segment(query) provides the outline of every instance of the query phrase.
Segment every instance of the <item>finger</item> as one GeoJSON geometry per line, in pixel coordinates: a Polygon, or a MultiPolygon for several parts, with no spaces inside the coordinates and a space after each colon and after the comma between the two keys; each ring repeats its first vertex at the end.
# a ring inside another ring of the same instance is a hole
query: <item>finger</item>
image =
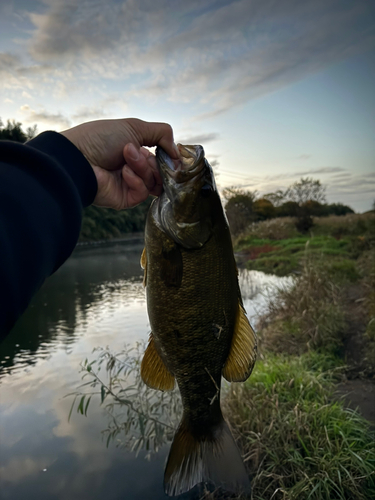
{"type": "Polygon", "coordinates": [[[148,189],[150,191],[154,189],[156,182],[154,171],[149,162],[146,155],[144,148],[137,149],[131,142],[124,147],[124,158],[127,164],[135,174],[141,178],[148,189]]]}
{"type": "Polygon", "coordinates": [[[133,171],[128,165],[124,165],[122,172],[122,176],[124,183],[125,195],[126,199],[124,208],[130,208],[135,206],[147,199],[149,193],[148,189],[141,178],[133,172],[133,171]]]}
{"type": "Polygon", "coordinates": [[[176,144],[174,143],[172,127],[168,124],[164,123],[148,122],[136,119],[128,119],[129,124],[131,125],[137,136],[138,141],[141,146],[147,146],[151,147],[160,145],[172,159],[179,159],[180,155],[176,144]]]}
{"type": "Polygon", "coordinates": [[[124,157],[129,167],[141,178],[152,195],[159,196],[163,190],[162,179],[160,175],[155,156],[150,151],[145,148],[140,148],[137,152],[134,146],[129,144],[124,147],[124,157]]]}
{"type": "MultiPolygon", "coordinates": [[[[155,182],[155,185],[153,189],[150,189],[150,194],[155,195],[153,196],[158,196],[162,193],[163,189],[162,177],[161,177],[159,169],[157,163],[155,155],[151,153],[148,149],[144,148],[140,148],[140,152],[144,155],[148,162],[148,163],[152,170],[155,182]]],[[[178,160],[174,160],[175,163],[178,160]]]]}

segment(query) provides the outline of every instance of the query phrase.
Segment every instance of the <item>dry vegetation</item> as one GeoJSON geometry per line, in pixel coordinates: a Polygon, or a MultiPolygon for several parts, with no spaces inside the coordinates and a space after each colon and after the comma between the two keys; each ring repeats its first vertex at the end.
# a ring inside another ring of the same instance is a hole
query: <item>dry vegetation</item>
{"type": "Polygon", "coordinates": [[[295,276],[294,285],[287,290],[281,289],[258,326],[260,341],[260,358],[252,375],[247,382],[229,393],[226,402],[230,422],[237,433],[252,477],[253,490],[250,498],[260,500],[285,499],[366,499],[375,497],[375,452],[374,437],[369,424],[357,412],[347,409],[343,401],[334,401],[333,392],[335,381],[347,377],[373,377],[375,373],[375,213],[361,215],[333,216],[316,219],[313,230],[304,238],[297,236],[292,218],[275,219],[254,224],[236,240],[236,249],[243,256],[256,256],[247,264],[249,268],[266,270],[275,269],[280,275],[292,272],[295,276]],[[259,247],[266,250],[262,256],[259,247]]]}

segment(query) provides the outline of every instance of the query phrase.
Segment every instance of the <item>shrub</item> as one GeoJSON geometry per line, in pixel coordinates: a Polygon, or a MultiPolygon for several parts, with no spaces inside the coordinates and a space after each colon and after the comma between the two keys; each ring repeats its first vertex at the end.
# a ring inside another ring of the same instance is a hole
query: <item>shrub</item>
{"type": "Polygon", "coordinates": [[[263,220],[268,219],[275,217],[276,213],[276,210],[272,203],[268,200],[264,198],[263,198],[256,200],[253,205],[253,209],[259,220],[263,220]]]}
{"type": "Polygon", "coordinates": [[[293,201],[288,201],[277,207],[276,212],[277,216],[282,217],[290,216],[292,217],[296,217],[297,215],[298,210],[299,206],[297,202],[293,201]]]}

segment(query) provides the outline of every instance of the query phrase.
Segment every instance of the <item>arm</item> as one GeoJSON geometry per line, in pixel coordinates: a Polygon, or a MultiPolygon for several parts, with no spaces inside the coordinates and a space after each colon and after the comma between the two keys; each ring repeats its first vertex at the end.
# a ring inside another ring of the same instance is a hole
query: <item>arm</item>
{"type": "Polygon", "coordinates": [[[163,124],[151,124],[137,120],[107,120],[84,124],[59,134],[54,132],[46,132],[25,144],[0,141],[0,338],[7,334],[46,278],[59,268],[72,252],[78,239],[81,225],[82,209],[92,203],[119,209],[133,206],[146,199],[150,193],[161,194],[161,185],[154,157],[141,146],[161,144],[175,157],[171,128],[163,124]]]}

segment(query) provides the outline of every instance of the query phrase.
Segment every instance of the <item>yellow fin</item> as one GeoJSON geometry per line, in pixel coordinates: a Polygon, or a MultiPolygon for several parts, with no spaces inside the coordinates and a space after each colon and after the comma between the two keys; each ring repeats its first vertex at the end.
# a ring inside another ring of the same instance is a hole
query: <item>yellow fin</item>
{"type": "Polygon", "coordinates": [[[153,336],[151,332],[148,346],[145,352],[141,365],[141,376],[145,384],[154,389],[165,391],[173,390],[175,381],[174,376],[173,376],[166,367],[159,354],[157,353],[153,336]]]}
{"type": "Polygon", "coordinates": [[[144,247],[141,257],[140,262],[141,267],[145,270],[144,271],[143,286],[146,287],[147,279],[147,260],[146,247],[144,247]]]}
{"type": "Polygon", "coordinates": [[[232,382],[241,382],[246,380],[250,375],[255,364],[257,348],[257,342],[256,335],[249,322],[245,313],[245,311],[241,304],[239,304],[235,327],[230,351],[224,366],[222,374],[227,381],[232,382]]]}

